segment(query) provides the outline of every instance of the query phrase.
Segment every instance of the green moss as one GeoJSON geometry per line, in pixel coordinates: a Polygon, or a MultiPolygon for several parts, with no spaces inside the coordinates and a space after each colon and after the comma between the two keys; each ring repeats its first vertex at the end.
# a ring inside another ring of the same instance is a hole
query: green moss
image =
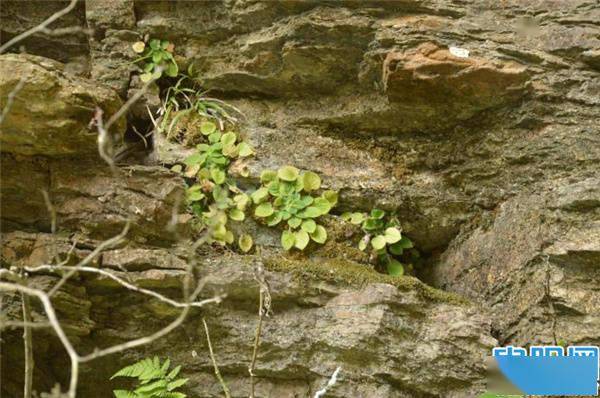
{"type": "Polygon", "coordinates": [[[396,277],[379,273],[364,265],[341,259],[324,259],[316,261],[306,260],[292,260],[280,255],[274,255],[263,258],[266,270],[289,273],[303,279],[321,280],[341,285],[361,287],[373,283],[386,283],[395,286],[402,291],[416,290],[423,297],[436,302],[443,302],[461,305],[469,304],[468,300],[460,296],[433,288],[424,284],[416,278],[407,276],[396,277]]]}

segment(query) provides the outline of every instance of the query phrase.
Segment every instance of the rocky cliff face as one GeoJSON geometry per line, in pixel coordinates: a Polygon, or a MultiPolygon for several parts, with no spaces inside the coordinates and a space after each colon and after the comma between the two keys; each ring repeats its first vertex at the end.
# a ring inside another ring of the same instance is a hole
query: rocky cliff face
{"type": "MultiPolygon", "coordinates": [[[[128,244],[103,254],[97,265],[128,274],[140,285],[160,288],[174,296],[186,265],[166,228],[184,181],[163,166],[183,157],[182,152],[155,136],[153,154],[127,165],[115,176],[95,154],[96,137],[87,125],[97,104],[109,113],[139,88],[130,45],[146,34],[173,41],[181,68],[194,63],[203,86],[241,110],[246,118],[242,132],[258,153],[247,164],[252,182],[263,169],[289,164],[320,173],[325,187],[340,190],[339,211],[379,208],[397,211],[405,230],[429,262],[418,276],[429,285],[462,295],[446,294],[409,277],[396,280],[367,271],[348,247],[326,255],[289,259],[274,250],[267,232],[256,238],[268,248],[263,255],[244,256],[207,253],[201,272],[212,276],[211,289],[228,292],[228,300],[202,314],[209,322],[222,370],[236,396],[248,396],[247,368],[256,320],[256,286],[252,282],[252,264],[264,264],[273,290],[273,315],[265,324],[264,344],[258,359],[259,396],[310,396],[340,364],[344,376],[330,396],[467,397],[482,389],[483,359],[493,344],[565,343],[600,345],[600,296],[598,292],[600,249],[600,131],[600,7],[589,1],[485,1],[472,4],[447,0],[280,2],[244,1],[206,2],[176,1],[87,0],[58,25],[89,27],[94,33],[31,38],[23,44],[32,56],[8,54],[0,56],[0,98],[4,98],[24,75],[29,77],[2,127],[2,177],[3,265],[36,265],[55,257],[45,247],[65,253],[77,238],[77,258],[120,230],[129,214],[134,216],[128,244]],[[50,220],[39,188],[47,189],[55,206],[60,234],[49,235],[50,220]]],[[[82,278],[67,285],[55,302],[83,351],[153,331],[175,315],[169,310],[126,293],[102,279],[82,278]]],[[[155,347],[97,363],[83,370],[81,396],[109,396],[111,386],[101,383],[121,364],[157,351],[185,366],[192,396],[219,396],[197,313],[182,328],[155,347]]],[[[2,40],[7,40],[64,5],[59,2],[7,2],[2,9],[2,40]]],[[[54,380],[64,381],[64,359],[56,342],[48,336],[40,349],[36,385],[47,389],[54,380]]],[[[19,365],[22,360],[18,333],[3,335],[3,370],[2,393],[18,397],[19,365]]],[[[115,139],[124,136],[129,125],[146,123],[144,109],[113,126],[115,139]]],[[[44,275],[35,282],[43,286],[53,277],[44,275]]],[[[332,238],[343,246],[344,234],[332,238]]],[[[145,103],[157,103],[149,93],[145,103]]]]}

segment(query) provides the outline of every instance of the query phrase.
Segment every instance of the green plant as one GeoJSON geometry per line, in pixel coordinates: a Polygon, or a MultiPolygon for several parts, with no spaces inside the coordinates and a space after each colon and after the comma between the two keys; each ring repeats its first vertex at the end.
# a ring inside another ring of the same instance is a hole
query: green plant
{"type": "MultiPolygon", "coordinates": [[[[241,221],[245,220],[245,211],[249,201],[249,197],[239,189],[228,175],[228,167],[233,159],[251,156],[255,151],[245,142],[240,140],[235,132],[221,133],[213,122],[205,121],[200,126],[201,134],[206,137],[207,142],[197,145],[197,152],[185,159],[186,168],[184,172],[185,176],[193,179],[193,183],[189,185],[186,191],[186,197],[187,203],[191,210],[198,218],[202,226],[207,226],[211,232],[211,239],[222,244],[231,244],[234,240],[233,232],[227,229],[228,220],[241,221]]],[[[248,237],[244,238],[239,244],[243,251],[248,251],[248,237]]],[[[181,171],[179,166],[175,171],[181,171]]]]}
{"type": "Polygon", "coordinates": [[[134,61],[136,63],[143,63],[142,68],[143,72],[139,78],[144,82],[158,79],[164,74],[170,77],[176,77],[180,71],[172,53],[174,48],[173,44],[166,40],[152,39],[147,44],[142,41],[138,41],[131,46],[135,52],[142,56],[134,61]]]}
{"type": "Polygon", "coordinates": [[[162,116],[159,126],[159,131],[166,131],[168,138],[172,138],[172,133],[176,125],[185,117],[196,115],[202,118],[213,119],[222,126],[226,123],[234,125],[238,122],[238,118],[234,115],[242,115],[241,111],[229,104],[221,100],[206,96],[206,92],[201,91],[198,85],[197,79],[190,77],[194,74],[192,65],[188,70],[188,75],[181,75],[175,84],[167,89],[165,95],[165,99],[159,111],[159,115],[162,116]]]}
{"type": "Polygon", "coordinates": [[[413,244],[410,239],[402,235],[400,225],[396,217],[386,217],[385,211],[378,209],[373,209],[369,214],[358,212],[348,212],[341,215],[343,219],[356,225],[360,225],[365,234],[359,242],[358,248],[364,251],[370,245],[379,262],[385,266],[389,274],[398,276],[404,274],[404,265],[398,259],[404,252],[404,250],[412,248],[413,244]]]}
{"type": "Polygon", "coordinates": [[[170,360],[166,359],[162,364],[157,356],[152,359],[146,358],[129,366],[123,368],[112,376],[111,380],[117,377],[124,377],[137,378],[138,384],[134,390],[113,390],[115,398],[186,398],[187,395],[176,390],[187,383],[188,379],[184,378],[176,378],[182,366],[178,366],[169,371],[170,364],[170,360]]]}
{"type": "Polygon", "coordinates": [[[281,235],[281,244],[286,251],[294,247],[302,251],[311,240],[323,245],[327,238],[327,233],[324,227],[316,222],[319,217],[328,213],[337,202],[338,196],[335,191],[326,191],[319,197],[314,197],[310,194],[319,189],[321,184],[321,179],[316,173],[308,171],[302,172],[293,166],[284,166],[277,171],[267,170],[263,171],[261,175],[262,186],[250,195],[255,206],[254,216],[265,222],[269,226],[275,226],[284,221],[286,226],[281,235]]]}

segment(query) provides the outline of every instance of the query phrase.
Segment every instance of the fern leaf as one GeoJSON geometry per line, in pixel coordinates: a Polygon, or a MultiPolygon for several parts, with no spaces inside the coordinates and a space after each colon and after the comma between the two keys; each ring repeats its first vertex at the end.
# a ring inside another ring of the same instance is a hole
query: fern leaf
{"type": "Polygon", "coordinates": [[[168,380],[171,380],[175,378],[178,374],[181,369],[181,366],[177,366],[166,376],[168,380]]]}
{"type": "Polygon", "coordinates": [[[161,372],[165,375],[170,366],[170,360],[168,357],[163,364],[161,368],[161,372]]]}
{"type": "Polygon", "coordinates": [[[146,382],[157,378],[164,377],[164,373],[160,367],[160,363],[156,367],[154,361],[148,358],[142,360],[129,366],[123,368],[113,375],[110,379],[114,379],[116,377],[135,377],[142,381],[146,382]]]}
{"type": "Polygon", "coordinates": [[[186,384],[188,380],[187,378],[182,378],[168,383],[167,389],[168,391],[172,391],[186,384]]]}
{"type": "Polygon", "coordinates": [[[154,381],[148,384],[143,385],[139,387],[134,392],[139,395],[148,395],[152,396],[165,391],[167,387],[167,381],[163,379],[154,381]]]}
{"type": "Polygon", "coordinates": [[[187,398],[187,395],[183,393],[179,392],[165,392],[158,397],[161,398],[187,398]]]}
{"type": "Polygon", "coordinates": [[[131,391],[123,390],[113,390],[113,395],[114,393],[115,398],[138,398],[138,395],[131,391]]]}

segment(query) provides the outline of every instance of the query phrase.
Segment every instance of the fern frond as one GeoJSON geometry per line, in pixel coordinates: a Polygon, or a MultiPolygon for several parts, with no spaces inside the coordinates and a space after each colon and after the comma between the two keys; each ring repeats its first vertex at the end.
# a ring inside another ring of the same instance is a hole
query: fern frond
{"type": "Polygon", "coordinates": [[[157,398],[187,398],[187,395],[183,393],[179,392],[166,392],[162,394],[157,398]]]}
{"type": "Polygon", "coordinates": [[[168,383],[167,388],[168,391],[172,391],[186,384],[188,380],[187,378],[181,378],[183,379],[178,379],[174,381],[168,383]]]}
{"type": "Polygon", "coordinates": [[[131,391],[123,390],[113,390],[113,395],[114,393],[115,398],[139,398],[138,395],[131,391]]]}
{"type": "Polygon", "coordinates": [[[164,373],[160,365],[160,362],[156,356],[154,360],[146,358],[132,365],[124,367],[112,376],[111,379],[118,377],[133,377],[137,378],[141,381],[146,382],[155,379],[164,377],[164,373]]]}

